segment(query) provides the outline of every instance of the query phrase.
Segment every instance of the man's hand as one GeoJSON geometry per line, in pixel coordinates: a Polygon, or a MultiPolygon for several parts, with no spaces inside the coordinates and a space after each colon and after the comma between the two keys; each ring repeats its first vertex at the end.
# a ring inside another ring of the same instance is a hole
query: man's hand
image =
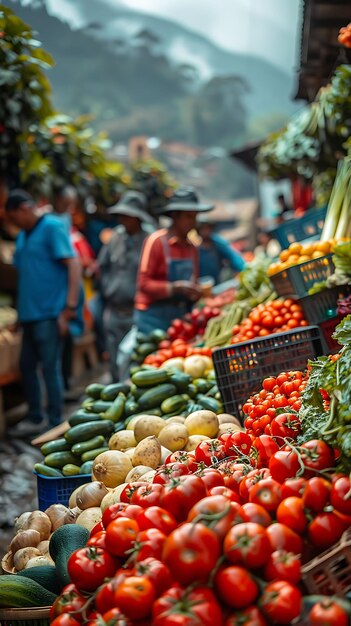
{"type": "Polygon", "coordinates": [[[68,334],[69,330],[69,320],[73,319],[77,316],[76,315],[75,311],[65,308],[60,314],[57,321],[59,330],[60,337],[64,337],[68,334]]]}
{"type": "Polygon", "coordinates": [[[194,283],[190,281],[175,281],[172,285],[172,293],[175,295],[183,295],[188,299],[194,302],[198,300],[201,296],[202,292],[200,287],[194,283]]]}

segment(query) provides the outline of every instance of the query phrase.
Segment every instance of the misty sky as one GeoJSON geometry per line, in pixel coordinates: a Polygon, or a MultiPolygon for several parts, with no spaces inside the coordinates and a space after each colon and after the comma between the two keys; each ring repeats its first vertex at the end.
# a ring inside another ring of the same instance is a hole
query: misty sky
{"type": "MultiPolygon", "coordinates": [[[[299,0],[104,0],[109,3],[116,6],[124,4],[125,6],[174,20],[208,37],[222,47],[231,50],[259,55],[281,67],[290,73],[294,70],[298,62],[298,51],[296,42],[299,42],[299,8],[301,4],[299,0]],[[271,26],[267,28],[267,20],[271,21],[271,26]]],[[[55,14],[65,14],[68,19],[78,26],[80,18],[76,11],[74,0],[46,0],[50,11],[55,14]]],[[[95,0],[86,0],[87,3],[95,0]]]]}

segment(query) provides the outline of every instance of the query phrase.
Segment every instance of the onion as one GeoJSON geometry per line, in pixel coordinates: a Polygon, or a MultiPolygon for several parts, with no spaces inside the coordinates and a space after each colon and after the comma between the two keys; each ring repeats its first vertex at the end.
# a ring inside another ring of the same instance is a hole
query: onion
{"type": "Polygon", "coordinates": [[[72,509],[77,506],[76,497],[79,492],[85,485],[89,484],[91,483],[86,483],[82,485],[81,485],[74,490],[70,496],[68,505],[70,509],[72,509]]]}
{"type": "Polygon", "coordinates": [[[72,509],[68,509],[68,510],[64,518],[64,525],[67,524],[75,524],[78,517],[82,511],[79,507],[75,507],[72,509]]]}
{"type": "Polygon", "coordinates": [[[40,540],[40,534],[38,530],[32,529],[26,529],[28,530],[21,531],[15,535],[11,542],[10,547],[10,551],[14,554],[19,550],[23,548],[30,547],[35,547],[39,544],[40,540]]]}
{"type": "Polygon", "coordinates": [[[41,541],[45,540],[49,538],[51,532],[52,524],[50,518],[43,512],[39,510],[35,510],[37,511],[32,512],[28,519],[27,524],[28,522],[28,528],[38,530],[40,534],[40,539],[41,541]]]}
{"type": "Polygon", "coordinates": [[[15,526],[16,532],[23,530],[26,530],[28,527],[28,520],[31,514],[31,512],[23,512],[15,521],[15,526]]]}
{"type": "Polygon", "coordinates": [[[49,540],[46,540],[42,541],[36,546],[43,556],[46,556],[48,553],[49,555],[49,545],[50,541],[49,540]]]}
{"type": "Polygon", "coordinates": [[[52,531],[54,531],[65,523],[64,521],[69,509],[61,504],[52,504],[47,510],[46,508],[45,514],[50,518],[52,526],[52,531]]]}
{"type": "Polygon", "coordinates": [[[102,512],[100,507],[93,507],[83,511],[78,517],[76,523],[82,526],[91,531],[94,526],[101,521],[102,517],[102,512]]]}
{"type": "Polygon", "coordinates": [[[25,547],[18,550],[14,555],[14,565],[17,571],[23,570],[26,566],[29,560],[35,557],[42,556],[38,549],[34,547],[25,547]]]}
{"type": "Polygon", "coordinates": [[[107,487],[113,488],[123,483],[127,474],[132,468],[132,464],[127,455],[120,451],[114,450],[110,450],[100,454],[94,459],[92,472],[94,479],[103,483],[107,487]]]}
{"type": "Polygon", "coordinates": [[[105,495],[107,495],[108,491],[107,487],[101,482],[96,481],[83,486],[76,496],[77,505],[80,509],[84,510],[92,507],[96,507],[100,506],[101,502],[105,495]]]}
{"type": "Polygon", "coordinates": [[[120,496],[123,490],[127,485],[129,483],[123,483],[111,491],[104,496],[104,497],[100,505],[102,513],[110,506],[113,504],[120,502],[120,496]]]}

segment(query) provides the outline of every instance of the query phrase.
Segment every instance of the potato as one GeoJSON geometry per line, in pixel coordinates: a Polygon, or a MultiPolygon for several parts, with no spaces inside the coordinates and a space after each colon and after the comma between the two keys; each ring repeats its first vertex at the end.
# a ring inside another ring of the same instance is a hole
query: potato
{"type": "Polygon", "coordinates": [[[132,462],[132,458],[134,454],[135,448],[136,446],[129,448],[123,452],[131,459],[132,462]]]}
{"type": "Polygon", "coordinates": [[[219,424],[217,416],[214,412],[207,410],[199,410],[192,413],[185,419],[184,426],[187,428],[189,435],[204,435],[211,438],[216,437],[219,428],[219,424]]]}
{"type": "Polygon", "coordinates": [[[226,423],[234,423],[240,426],[241,424],[240,420],[235,416],[228,414],[224,413],[222,414],[218,414],[217,416],[219,423],[219,424],[226,423]]]}
{"type": "Polygon", "coordinates": [[[195,450],[198,444],[202,442],[202,441],[209,440],[210,438],[206,436],[202,435],[193,435],[189,436],[188,441],[184,449],[188,452],[195,450]]]}
{"type": "Polygon", "coordinates": [[[127,431],[128,430],[133,430],[134,432],[135,425],[138,420],[140,417],[140,415],[133,416],[126,426],[127,431]]]}
{"type": "Polygon", "coordinates": [[[147,437],[153,436],[157,437],[160,432],[165,425],[165,421],[161,418],[157,416],[149,415],[145,415],[138,418],[134,428],[134,436],[137,443],[138,443],[147,437]]]}
{"type": "Polygon", "coordinates": [[[230,423],[222,423],[219,428],[217,437],[218,436],[219,437],[225,433],[233,433],[239,431],[243,431],[244,429],[236,424],[230,423]]]}
{"type": "Polygon", "coordinates": [[[126,483],[135,482],[142,480],[143,475],[152,470],[152,468],[148,466],[141,465],[137,465],[127,474],[126,479],[126,483]]]}
{"type": "Polygon", "coordinates": [[[135,439],[134,432],[131,430],[122,430],[115,433],[110,437],[108,444],[111,450],[117,450],[124,451],[132,447],[135,447],[137,443],[135,439]]]}
{"type": "Polygon", "coordinates": [[[108,494],[105,495],[100,505],[100,506],[102,513],[110,506],[119,502],[120,502],[120,495],[128,483],[126,482],[120,485],[112,490],[110,490],[108,494]]]}
{"type": "Polygon", "coordinates": [[[160,465],[161,459],[161,445],[159,441],[156,436],[149,436],[139,442],[135,450],[132,459],[132,463],[134,467],[138,465],[143,465],[151,467],[152,469],[156,469],[160,465]]]}
{"type": "Polygon", "coordinates": [[[166,425],[170,424],[171,423],[177,423],[184,424],[185,420],[185,417],[183,416],[173,416],[173,417],[166,419],[166,425]]]}
{"type": "Polygon", "coordinates": [[[189,435],[187,429],[184,424],[172,423],[165,426],[159,433],[158,438],[162,446],[164,446],[173,452],[180,450],[184,450],[188,440],[189,435]]]}

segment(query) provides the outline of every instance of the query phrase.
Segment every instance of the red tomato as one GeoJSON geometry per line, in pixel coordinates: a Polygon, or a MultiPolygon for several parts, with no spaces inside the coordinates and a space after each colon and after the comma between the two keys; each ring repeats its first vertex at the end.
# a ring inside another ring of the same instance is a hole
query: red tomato
{"type": "Polygon", "coordinates": [[[281,491],[280,484],[272,478],[267,478],[260,481],[253,486],[249,493],[249,501],[254,503],[259,504],[265,508],[269,513],[276,511],[277,508],[281,500],[281,491]]]}
{"type": "Polygon", "coordinates": [[[243,522],[254,522],[264,527],[268,527],[272,522],[272,520],[269,514],[264,507],[261,506],[261,505],[249,502],[242,505],[237,512],[237,516],[242,519],[243,522]]]}
{"type": "Polygon", "coordinates": [[[279,450],[273,455],[269,461],[269,467],[272,477],[280,483],[284,483],[287,479],[296,477],[297,473],[301,470],[301,467],[298,455],[294,450],[290,448],[279,450]]]}
{"type": "Polygon", "coordinates": [[[343,523],[339,516],[331,512],[322,512],[317,514],[308,527],[308,536],[311,542],[316,546],[323,549],[330,547],[340,539],[344,529],[343,523]]]}
{"type": "Polygon", "coordinates": [[[224,478],[220,472],[216,468],[206,467],[197,471],[197,475],[200,476],[205,485],[208,491],[214,487],[219,486],[224,487],[224,478]]]}
{"type": "Polygon", "coordinates": [[[90,537],[94,536],[96,533],[100,532],[105,529],[104,528],[102,521],[101,521],[97,523],[90,532],[90,537]]]}
{"type": "Polygon", "coordinates": [[[283,500],[288,497],[293,496],[302,497],[307,481],[302,477],[298,478],[288,478],[281,486],[281,491],[283,500]]]}
{"type": "Polygon", "coordinates": [[[330,482],[321,477],[312,477],[307,481],[305,489],[302,498],[303,503],[305,508],[311,511],[316,512],[321,512],[328,503],[331,490],[332,486],[330,482]]]}
{"type": "Polygon", "coordinates": [[[348,626],[349,622],[349,617],[347,613],[338,603],[339,602],[327,598],[321,602],[317,602],[312,608],[309,614],[308,618],[310,626],[348,626]]]}
{"type": "Polygon", "coordinates": [[[280,444],[286,439],[296,439],[301,430],[301,423],[297,415],[293,413],[282,413],[272,419],[271,425],[271,429],[272,435],[277,439],[280,444]]]}
{"type": "Polygon", "coordinates": [[[259,594],[259,589],[254,579],[247,570],[241,567],[235,565],[231,566],[220,568],[215,577],[215,586],[218,596],[230,607],[236,609],[243,609],[255,602],[259,594]]]}
{"type": "Polygon", "coordinates": [[[104,528],[106,529],[110,522],[120,517],[127,517],[131,519],[136,519],[137,516],[142,509],[142,507],[121,502],[109,506],[104,512],[102,516],[102,520],[104,528]]]}
{"type": "Polygon", "coordinates": [[[136,563],[132,573],[137,576],[146,576],[153,583],[155,591],[157,597],[172,585],[172,576],[167,566],[159,560],[152,557],[150,557],[136,563]]]}
{"type": "MultiPolygon", "coordinates": [[[[221,495],[225,497],[232,502],[237,503],[241,502],[240,501],[239,495],[227,487],[223,486],[213,486],[209,491],[209,495],[221,495]]],[[[247,521],[252,521],[250,520],[244,520],[247,521]]]]}
{"type": "Polygon", "coordinates": [[[263,615],[260,611],[256,606],[250,606],[240,611],[235,611],[235,613],[229,615],[226,620],[224,626],[268,626],[268,623],[265,619],[263,615]]]}
{"type": "Polygon", "coordinates": [[[204,463],[208,466],[212,465],[212,463],[225,458],[226,456],[225,447],[223,443],[218,439],[211,439],[200,442],[195,449],[195,456],[197,463],[204,463]]]}
{"type": "Polygon", "coordinates": [[[264,573],[265,579],[269,581],[278,580],[285,580],[293,584],[297,584],[301,578],[301,562],[298,555],[281,550],[277,550],[271,554],[265,566],[264,573]]]}
{"type": "Polygon", "coordinates": [[[264,469],[254,469],[248,472],[244,478],[240,480],[239,494],[243,502],[249,501],[249,494],[252,488],[261,481],[271,477],[270,470],[266,468],[264,469]]]}
{"type": "Polygon", "coordinates": [[[135,491],[141,486],[147,486],[150,484],[143,481],[137,481],[133,483],[128,483],[123,490],[120,495],[120,501],[124,503],[129,504],[135,491]]]}
{"type": "Polygon", "coordinates": [[[79,612],[87,602],[87,598],[81,594],[75,584],[69,584],[63,588],[60,596],[54,602],[50,610],[50,619],[52,622],[55,618],[64,613],[74,613],[74,618],[80,622],[83,621],[83,614],[79,612]]]}
{"type": "Polygon", "coordinates": [[[256,438],[253,443],[253,447],[257,452],[257,467],[267,467],[270,459],[279,449],[279,447],[275,440],[271,436],[263,434],[256,438]]]}
{"type": "Polygon", "coordinates": [[[86,547],[81,549],[76,550],[70,557],[67,564],[68,572],[72,582],[80,589],[86,591],[93,591],[103,583],[105,579],[113,576],[116,570],[117,564],[116,560],[104,549],[97,547],[86,547]]]}
{"type": "Polygon", "coordinates": [[[62,613],[51,622],[55,626],[80,626],[80,622],[73,618],[70,614],[66,613],[62,613]]]}
{"type": "Polygon", "coordinates": [[[106,532],[107,531],[103,530],[98,532],[89,539],[87,543],[88,546],[95,546],[100,547],[104,549],[106,549],[106,532]]]}
{"type": "Polygon", "coordinates": [[[194,626],[198,625],[205,626],[222,626],[223,622],[222,611],[213,592],[207,587],[200,587],[183,589],[178,586],[174,586],[169,589],[154,603],[153,610],[153,618],[152,622],[153,626],[194,626]]]}
{"type": "Polygon", "coordinates": [[[168,566],[175,580],[180,583],[186,585],[196,581],[205,583],[215,566],[220,555],[220,547],[218,538],[214,531],[201,524],[185,523],[170,534],[165,541],[162,557],[163,562],[168,566]]]}
{"type": "Polygon", "coordinates": [[[112,521],[108,526],[106,532],[106,548],[113,555],[122,557],[125,556],[126,552],[131,549],[139,534],[139,527],[136,521],[132,519],[120,517],[112,521]]]}
{"type": "MultiPolygon", "coordinates": [[[[99,587],[96,593],[94,601],[96,609],[100,613],[104,613],[109,610],[115,608],[115,599],[114,595],[117,587],[121,582],[121,578],[115,576],[110,580],[99,587]]],[[[131,575],[131,570],[125,570],[125,578],[127,575],[131,575]]]]}
{"type": "Polygon", "coordinates": [[[179,476],[189,474],[188,468],[186,464],[177,462],[166,464],[159,467],[153,479],[153,483],[156,483],[164,485],[171,480],[179,476]]]}
{"type": "Polygon", "coordinates": [[[177,523],[175,519],[169,512],[162,508],[157,506],[152,506],[146,509],[142,509],[137,518],[137,522],[140,530],[146,530],[149,528],[156,528],[166,535],[167,535],[171,532],[177,527],[177,523]]]}
{"type": "Polygon", "coordinates": [[[272,391],[276,384],[276,379],[273,377],[269,377],[265,379],[264,378],[262,385],[263,389],[270,392],[271,391],[272,391]]]}
{"type": "Polygon", "coordinates": [[[316,475],[314,470],[320,471],[333,468],[335,464],[335,459],[333,449],[323,441],[319,440],[312,440],[301,444],[301,457],[305,467],[304,475],[308,477],[316,475]]]}
{"type": "Polygon", "coordinates": [[[161,499],[160,506],[164,508],[172,514],[173,514],[177,521],[184,521],[192,507],[197,502],[207,495],[206,486],[200,477],[193,475],[189,475],[185,476],[182,476],[165,485],[161,499]]]}
{"type": "Polygon", "coordinates": [[[192,522],[199,522],[210,527],[220,539],[223,539],[231,527],[234,521],[236,515],[237,509],[228,499],[220,495],[211,495],[211,496],[204,498],[193,506],[188,515],[187,521],[192,522]]]}
{"type": "Polygon", "coordinates": [[[270,540],[272,551],[280,550],[284,550],[296,554],[302,554],[303,545],[302,540],[299,535],[286,526],[282,524],[277,522],[270,525],[266,530],[267,533],[270,540]]]}
{"type": "Polygon", "coordinates": [[[188,468],[190,474],[196,471],[197,467],[196,459],[194,454],[189,452],[183,451],[177,451],[170,454],[166,459],[165,463],[167,464],[175,462],[179,462],[185,464],[188,468]]]}
{"type": "Polygon", "coordinates": [[[143,531],[138,535],[137,541],[134,547],[135,549],[135,557],[136,561],[141,561],[149,557],[152,557],[157,559],[161,559],[161,557],[166,536],[163,532],[155,528],[150,528],[143,531]]]}
{"type": "Polygon", "coordinates": [[[128,617],[135,620],[141,619],[147,616],[151,613],[152,606],[155,599],[155,591],[152,583],[146,576],[131,576],[122,581],[115,591],[115,601],[118,608],[128,617]]]}
{"type": "Polygon", "coordinates": [[[330,501],[333,507],[342,513],[346,515],[351,515],[351,482],[349,476],[341,476],[333,483],[330,495],[330,501]]]}
{"type": "Polygon", "coordinates": [[[135,504],[141,506],[142,508],[146,508],[150,506],[161,506],[160,502],[164,493],[164,489],[163,485],[155,483],[151,483],[137,487],[134,491],[130,500],[131,504],[135,504]]]}
{"type": "Polygon", "coordinates": [[[227,487],[239,494],[239,492],[242,480],[245,476],[249,474],[251,470],[251,466],[245,463],[240,463],[234,460],[228,460],[230,461],[225,461],[219,465],[218,470],[223,476],[225,485],[227,487]]]}
{"type": "Polygon", "coordinates": [[[304,504],[302,499],[295,496],[291,496],[280,502],[276,512],[276,518],[278,522],[287,526],[297,533],[302,534],[307,526],[307,518],[304,511],[304,504]]]}
{"type": "Polygon", "coordinates": [[[269,619],[281,625],[289,624],[296,618],[300,616],[302,608],[302,596],[298,588],[286,581],[280,580],[270,583],[266,586],[260,599],[260,606],[269,619]]]}
{"type": "Polygon", "coordinates": [[[271,552],[270,542],[264,527],[254,522],[245,522],[236,525],[231,528],[225,537],[223,549],[228,560],[232,563],[242,565],[251,568],[257,568],[263,566],[267,561],[271,552]]]}
{"type": "Polygon", "coordinates": [[[233,457],[237,457],[243,455],[248,456],[252,445],[252,441],[250,436],[246,432],[236,431],[238,432],[231,433],[226,441],[225,448],[226,456],[233,457]]]}
{"type": "MultiPolygon", "coordinates": [[[[96,626],[99,626],[103,619],[103,623],[107,624],[107,623],[111,626],[131,626],[130,620],[123,614],[119,608],[115,607],[109,610],[97,619],[96,626]]],[[[91,626],[91,623],[89,619],[89,626],[91,626]]]]}

